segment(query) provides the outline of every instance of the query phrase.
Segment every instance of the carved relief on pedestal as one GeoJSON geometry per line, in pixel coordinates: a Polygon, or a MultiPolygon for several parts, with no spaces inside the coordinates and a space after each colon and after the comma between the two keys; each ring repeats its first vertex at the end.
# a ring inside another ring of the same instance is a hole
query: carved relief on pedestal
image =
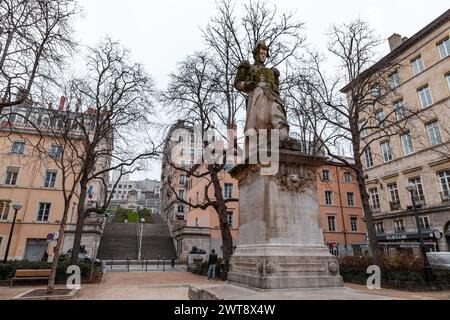
{"type": "Polygon", "coordinates": [[[272,262],[267,262],[266,267],[266,272],[267,274],[271,274],[275,272],[276,267],[274,263],[272,262]]]}
{"type": "Polygon", "coordinates": [[[338,265],[335,261],[331,261],[330,263],[329,261],[328,267],[329,271],[332,275],[336,275],[338,273],[338,269],[339,269],[338,265]]]}
{"type": "Polygon", "coordinates": [[[264,270],[264,263],[265,262],[261,261],[259,263],[258,261],[257,267],[257,271],[261,274],[263,274],[264,270]]]}

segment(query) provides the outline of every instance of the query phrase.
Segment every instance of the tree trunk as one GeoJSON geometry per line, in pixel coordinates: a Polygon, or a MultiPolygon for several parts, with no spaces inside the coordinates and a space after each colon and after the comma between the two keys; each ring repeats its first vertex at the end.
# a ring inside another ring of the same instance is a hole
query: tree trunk
{"type": "Polygon", "coordinates": [[[78,217],[77,222],[72,250],[71,263],[73,265],[78,265],[78,259],[83,231],[85,215],[85,204],[87,189],[87,184],[86,180],[80,181],[80,182],[81,189],[79,201],[77,209],[78,213],[78,217]]]}
{"type": "Polygon", "coordinates": [[[68,212],[69,210],[70,200],[65,204],[63,216],[59,230],[59,238],[58,238],[56,247],[54,248],[54,252],[51,270],[50,278],[48,282],[47,290],[47,294],[50,295],[53,293],[55,285],[56,274],[59,261],[60,253],[61,249],[64,239],[65,229],[67,221],[68,212]]]}
{"type": "Polygon", "coordinates": [[[381,266],[382,262],[382,255],[380,250],[375,227],[372,215],[372,212],[369,201],[369,196],[367,192],[366,187],[365,179],[361,161],[358,157],[355,157],[355,167],[362,204],[367,229],[369,244],[373,257],[375,265],[381,266]]]}
{"type": "Polygon", "coordinates": [[[215,208],[218,214],[220,225],[222,241],[223,251],[223,255],[224,271],[228,273],[229,267],[230,259],[233,252],[233,242],[227,215],[227,207],[225,203],[221,185],[220,184],[220,180],[217,173],[211,165],[209,170],[214,189],[214,195],[218,204],[215,208]]]}

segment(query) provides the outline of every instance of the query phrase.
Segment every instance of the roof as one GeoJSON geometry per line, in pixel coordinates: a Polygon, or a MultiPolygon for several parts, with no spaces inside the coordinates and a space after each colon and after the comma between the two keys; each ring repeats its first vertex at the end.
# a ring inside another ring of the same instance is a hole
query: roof
{"type": "MultiPolygon", "coordinates": [[[[372,74],[381,66],[385,63],[398,57],[399,56],[418,42],[440,27],[446,23],[450,20],[450,8],[448,10],[414,35],[384,57],[370,68],[361,73],[359,77],[363,77],[368,76],[372,74]]],[[[351,83],[350,83],[340,90],[343,93],[349,91],[351,83]]]]}

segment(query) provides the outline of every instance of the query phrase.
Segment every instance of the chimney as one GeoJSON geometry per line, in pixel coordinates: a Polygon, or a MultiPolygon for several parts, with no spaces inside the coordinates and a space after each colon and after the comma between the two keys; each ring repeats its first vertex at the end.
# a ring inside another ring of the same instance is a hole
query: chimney
{"type": "Polygon", "coordinates": [[[403,42],[402,36],[396,33],[389,37],[388,39],[390,47],[391,52],[392,51],[394,50],[402,44],[403,42]]]}
{"type": "Polygon", "coordinates": [[[65,106],[66,98],[65,96],[61,96],[60,101],[59,108],[62,112],[64,110],[65,106]]]}

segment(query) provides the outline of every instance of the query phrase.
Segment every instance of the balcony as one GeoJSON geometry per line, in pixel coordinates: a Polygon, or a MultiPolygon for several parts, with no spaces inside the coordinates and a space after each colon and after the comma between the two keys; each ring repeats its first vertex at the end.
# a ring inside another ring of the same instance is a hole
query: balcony
{"type": "Polygon", "coordinates": [[[444,192],[440,192],[441,199],[443,203],[446,202],[450,202],[450,191],[446,191],[444,192]]]}
{"type": "Polygon", "coordinates": [[[401,209],[401,205],[400,200],[394,200],[396,201],[392,201],[388,202],[390,203],[390,210],[393,211],[399,210],[401,209]]]}
{"type": "Polygon", "coordinates": [[[426,205],[426,203],[424,195],[415,195],[414,198],[415,202],[417,207],[421,207],[426,205]]]}
{"type": "Polygon", "coordinates": [[[371,213],[373,214],[380,213],[381,211],[381,209],[379,205],[375,206],[370,206],[371,213]]]}

